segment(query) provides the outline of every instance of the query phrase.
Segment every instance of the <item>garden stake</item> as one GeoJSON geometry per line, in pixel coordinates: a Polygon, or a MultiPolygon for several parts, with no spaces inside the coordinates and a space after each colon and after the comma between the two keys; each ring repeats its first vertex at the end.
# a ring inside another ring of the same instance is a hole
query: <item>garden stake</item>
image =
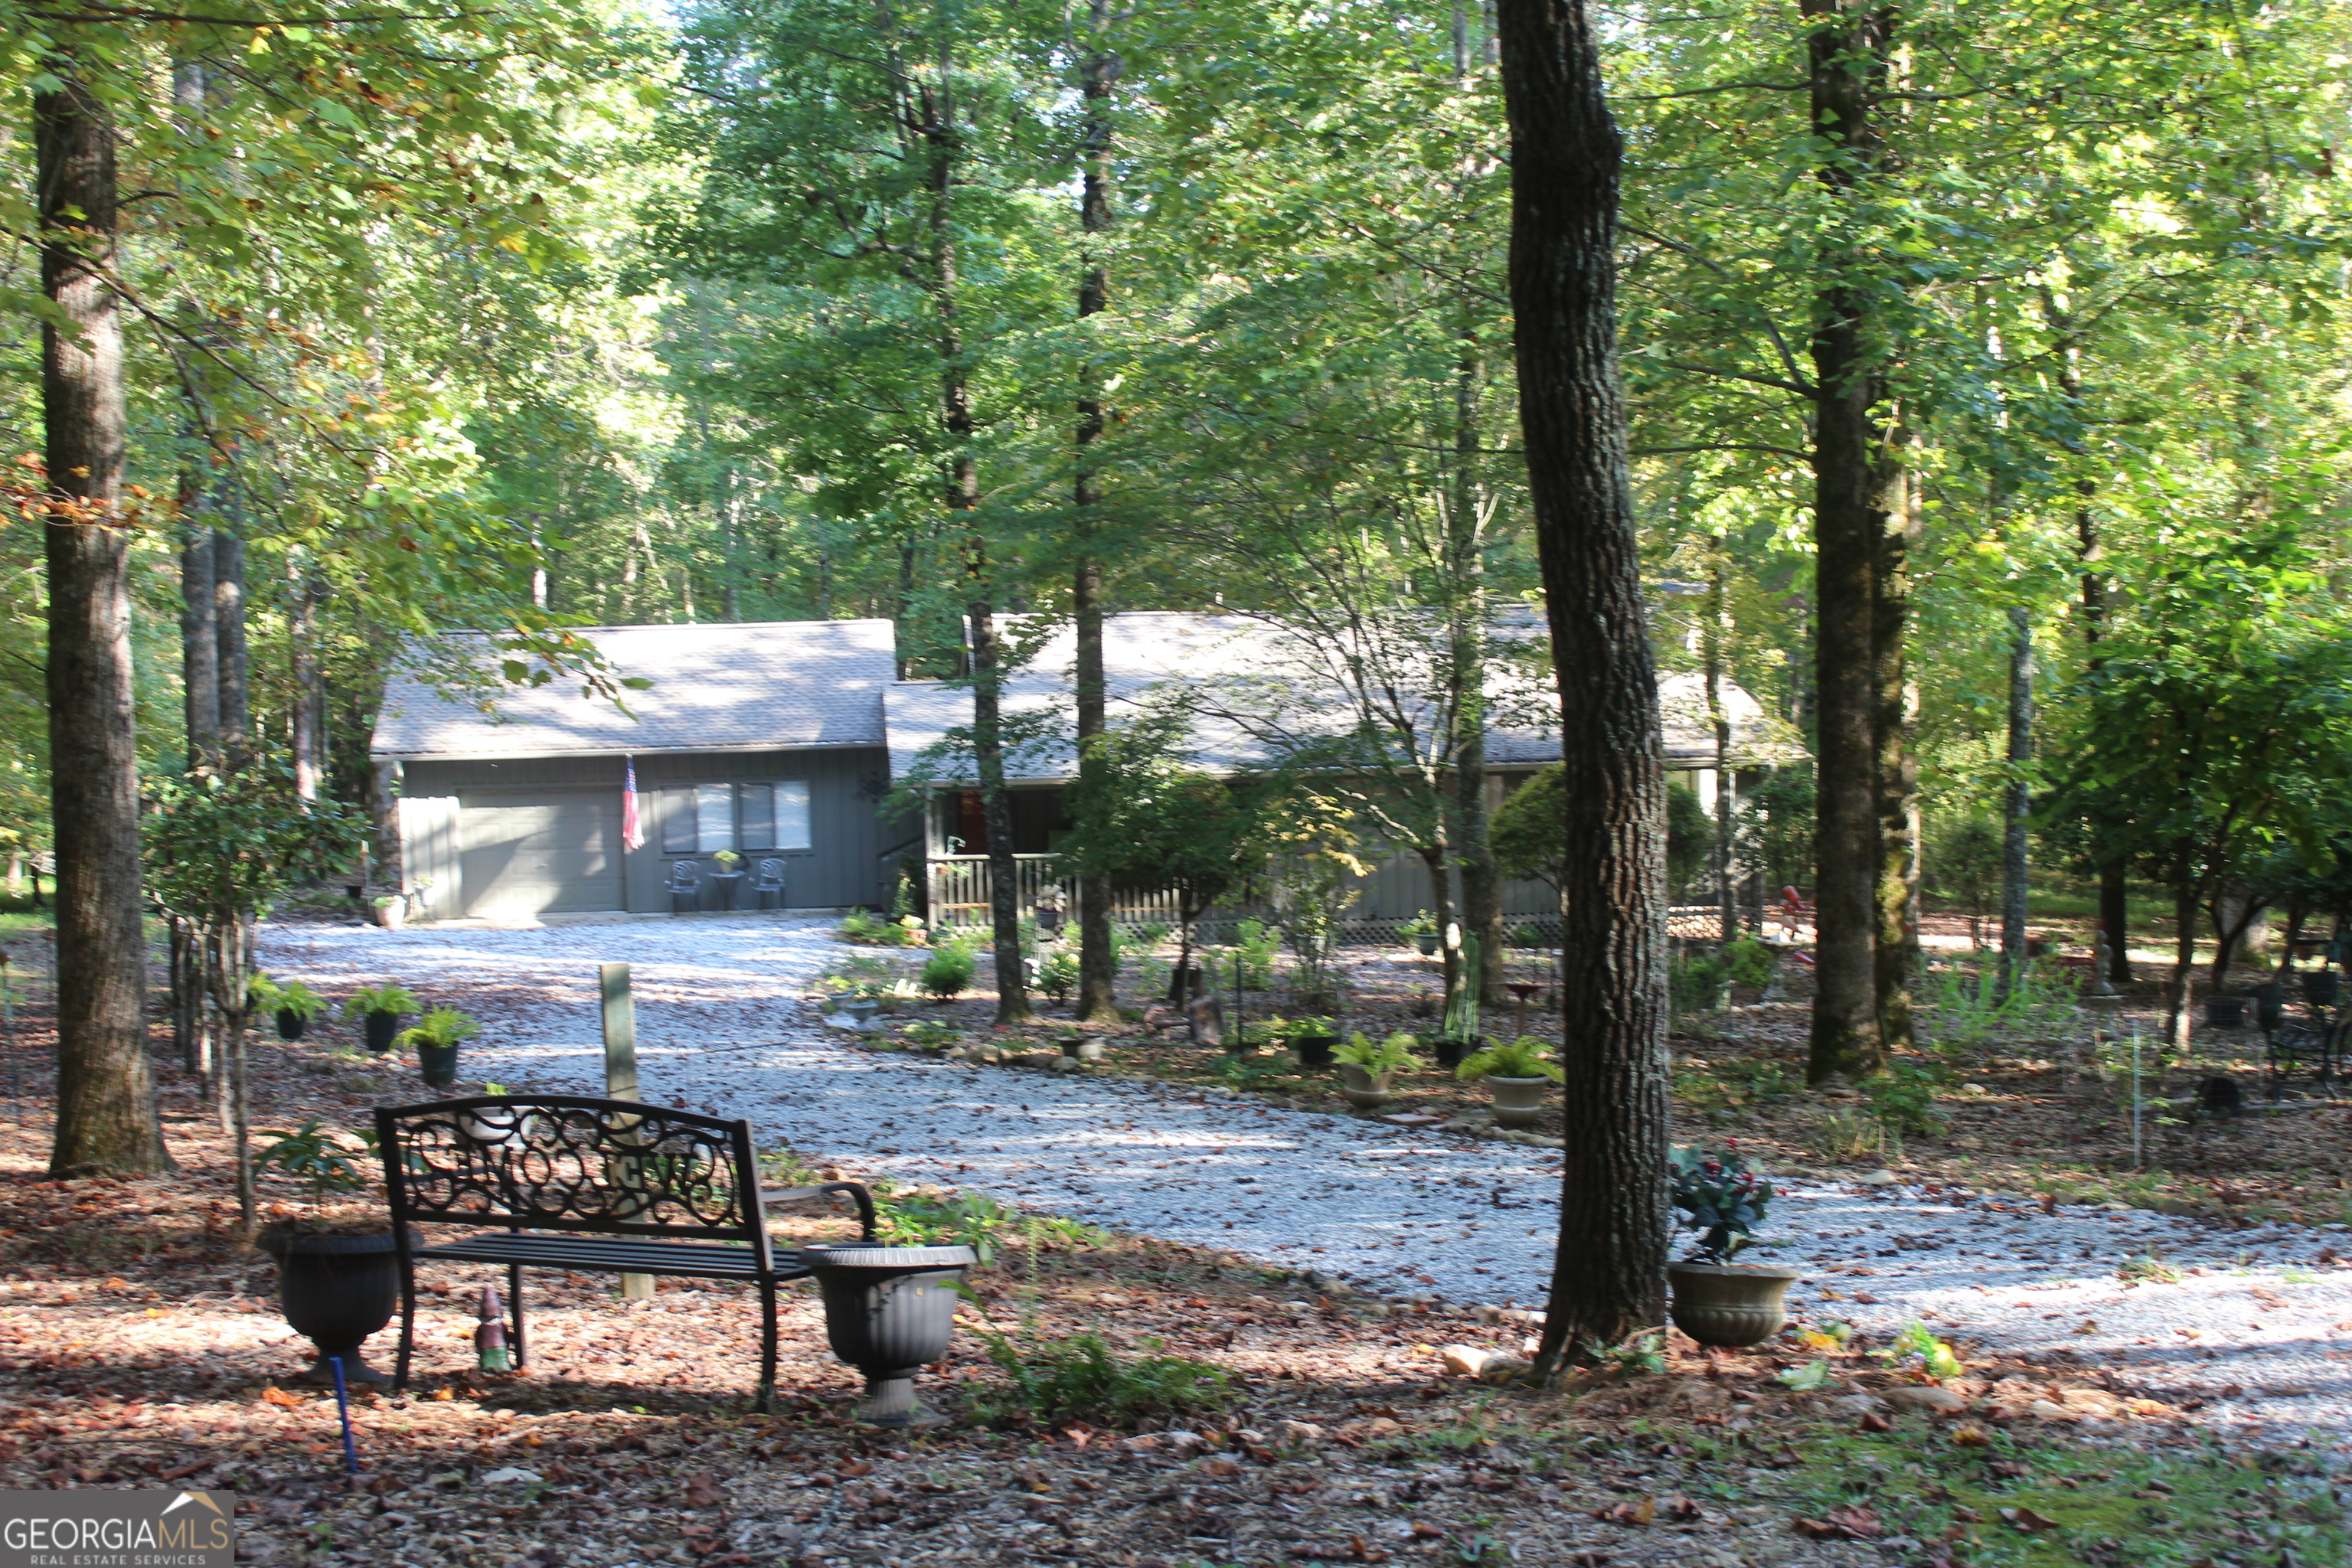
{"type": "Polygon", "coordinates": [[[2134,1025],[2131,1051],[2133,1162],[2135,1172],[2143,1168],[2140,1034],[2138,1026],[2134,1025]]]}
{"type": "Polygon", "coordinates": [[[328,1358],[332,1372],[340,1418],[347,1474],[357,1475],[360,1471],[351,1415],[342,1358],[338,1356],[328,1358]]]}

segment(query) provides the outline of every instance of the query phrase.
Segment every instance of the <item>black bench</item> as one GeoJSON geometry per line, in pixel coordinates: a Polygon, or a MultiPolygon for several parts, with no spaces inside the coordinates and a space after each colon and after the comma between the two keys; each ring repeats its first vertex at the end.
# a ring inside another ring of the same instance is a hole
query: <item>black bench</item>
{"type": "Polygon", "coordinates": [[[777,1286],[812,1274],[811,1266],[788,1248],[780,1258],[766,1232],[767,1205],[840,1193],[857,1204],[865,1243],[876,1242],[872,1195],[858,1183],[839,1182],[796,1189],[762,1189],[748,1123],[632,1101],[565,1095],[491,1095],[374,1110],[396,1247],[401,1296],[401,1335],[394,1388],[407,1385],[413,1349],[415,1259],[449,1259],[506,1265],[514,1364],[520,1369],[526,1353],[521,1273],[527,1268],[740,1280],[760,1288],[763,1315],[759,1411],[772,1407],[777,1359],[777,1286]],[[411,1227],[418,1222],[503,1227],[422,1246],[411,1227]]]}

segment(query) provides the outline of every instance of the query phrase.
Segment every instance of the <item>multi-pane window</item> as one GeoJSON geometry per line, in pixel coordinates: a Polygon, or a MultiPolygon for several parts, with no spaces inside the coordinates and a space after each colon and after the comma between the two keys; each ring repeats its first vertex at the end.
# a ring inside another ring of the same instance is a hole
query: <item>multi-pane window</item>
{"type": "Polygon", "coordinates": [[[662,850],[665,854],[710,855],[723,849],[744,852],[811,848],[810,785],[804,781],[781,781],[772,783],[706,784],[662,789],[662,850]]]}

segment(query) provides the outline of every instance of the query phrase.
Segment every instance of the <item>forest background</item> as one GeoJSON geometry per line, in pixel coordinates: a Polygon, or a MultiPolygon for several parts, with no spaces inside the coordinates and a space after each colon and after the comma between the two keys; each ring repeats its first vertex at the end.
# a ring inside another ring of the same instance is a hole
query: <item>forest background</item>
{"type": "MultiPolygon", "coordinates": [[[[1506,285],[1510,175],[1491,19],[1474,6],[755,2],[646,11],[536,0],[473,10],[77,8],[1,0],[8,102],[27,103],[64,48],[111,111],[121,171],[131,479],[159,501],[133,543],[141,755],[157,777],[186,764],[185,623],[242,600],[242,668],[221,672],[224,726],[347,801],[366,802],[368,728],[406,633],[457,625],[509,630],[519,671],[572,624],[888,616],[910,675],[955,672],[971,605],[1060,616],[1087,592],[1104,608],[1462,606],[1539,599],[1520,458],[1506,285]]],[[[1886,830],[1849,844],[1879,888],[1982,861],[1986,836],[2055,789],[2042,842],[2080,869],[2134,870],[2202,893],[2255,853],[2313,854],[2340,814],[2325,746],[2341,734],[2346,253],[2337,156],[2351,27],[2336,5],[1883,8],[1810,1],[1607,12],[1612,91],[1629,139],[1620,287],[1637,489],[1661,661],[1735,678],[1870,794],[1845,804],[1886,830]]],[[[0,605],[0,836],[37,851],[48,833],[39,535],[16,527],[0,605]]],[[[28,121],[5,121],[0,444],[40,447],[39,265],[28,121]]],[[[1813,803],[1785,790],[1772,877],[1808,879],[1813,803]]],[[[1846,1023],[1888,1006],[1865,985],[1846,1023]]]]}

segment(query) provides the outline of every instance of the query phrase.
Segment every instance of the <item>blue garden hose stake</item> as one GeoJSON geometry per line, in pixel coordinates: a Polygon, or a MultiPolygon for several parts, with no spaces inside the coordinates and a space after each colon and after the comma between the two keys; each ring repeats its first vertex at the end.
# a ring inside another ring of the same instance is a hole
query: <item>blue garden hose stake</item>
{"type": "Polygon", "coordinates": [[[347,1474],[357,1475],[360,1470],[349,1404],[342,1358],[335,1356],[327,1358],[332,1370],[336,1398],[338,1405],[347,1474]]]}

